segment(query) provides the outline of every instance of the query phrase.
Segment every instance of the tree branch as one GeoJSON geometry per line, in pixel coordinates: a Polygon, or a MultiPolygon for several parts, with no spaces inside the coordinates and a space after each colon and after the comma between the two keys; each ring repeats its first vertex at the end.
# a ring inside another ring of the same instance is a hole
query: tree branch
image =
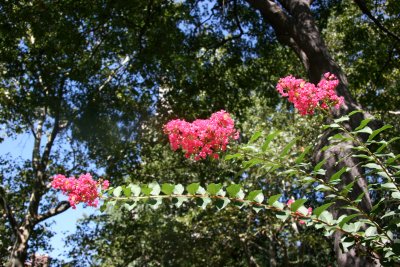
{"type": "Polygon", "coordinates": [[[46,113],[45,109],[43,109],[41,118],[39,120],[36,129],[36,135],[33,137],[35,137],[34,146],[32,153],[32,163],[34,170],[37,170],[39,166],[40,152],[41,141],[43,132],[43,125],[46,118],[46,113]]]}
{"type": "Polygon", "coordinates": [[[41,160],[41,164],[43,168],[44,169],[45,169],[48,163],[49,158],[53,144],[59,131],[60,127],[59,120],[60,122],[60,115],[58,110],[56,113],[56,115],[54,125],[48,141],[46,144],[41,160]]]}
{"type": "Polygon", "coordinates": [[[288,33],[289,29],[293,26],[293,24],[290,18],[278,4],[273,1],[269,0],[246,0],[252,7],[260,11],[263,16],[266,20],[272,24],[277,26],[278,24],[281,29],[281,31],[285,31],[285,29],[288,33]]]}
{"type": "Polygon", "coordinates": [[[70,203],[67,201],[60,201],[56,207],[49,210],[46,213],[38,215],[35,222],[38,223],[63,212],[70,208],[70,203]]]}
{"type": "Polygon", "coordinates": [[[378,19],[374,17],[368,8],[364,0],[354,0],[354,1],[358,6],[362,12],[364,14],[370,19],[374,22],[377,27],[386,34],[393,38],[394,39],[398,42],[400,42],[400,37],[395,34],[385,27],[378,19]]]}
{"type": "Polygon", "coordinates": [[[296,9],[303,7],[307,7],[305,8],[309,10],[310,2],[309,0],[278,0],[279,4],[280,2],[284,8],[293,16],[300,14],[300,12],[296,12],[296,9]]]}
{"type": "Polygon", "coordinates": [[[18,236],[18,224],[13,214],[13,211],[9,205],[6,198],[6,194],[5,190],[1,185],[0,187],[0,205],[4,210],[8,220],[11,226],[13,232],[15,236],[18,236]]]}
{"type": "MultiPolygon", "coordinates": [[[[260,11],[263,17],[274,29],[278,39],[281,43],[286,45],[293,49],[293,50],[301,60],[308,70],[310,64],[308,56],[300,46],[301,40],[296,40],[294,37],[299,35],[299,30],[297,30],[294,18],[298,20],[298,21],[303,19],[299,17],[301,13],[303,18],[305,12],[308,17],[307,9],[309,8],[309,4],[306,0],[294,1],[283,0],[277,1],[281,4],[279,5],[273,1],[267,0],[246,0],[249,4],[260,11]],[[302,8],[301,12],[295,12],[293,11],[298,8],[302,8]],[[292,15],[293,12],[297,15],[292,15]]],[[[301,26],[305,26],[303,22],[301,26]]]]}

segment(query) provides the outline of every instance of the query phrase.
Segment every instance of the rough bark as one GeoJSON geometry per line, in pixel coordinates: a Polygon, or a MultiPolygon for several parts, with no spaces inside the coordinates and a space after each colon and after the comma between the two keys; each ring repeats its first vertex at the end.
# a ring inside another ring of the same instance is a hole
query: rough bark
{"type": "MultiPolygon", "coordinates": [[[[310,9],[310,0],[246,0],[249,4],[260,12],[267,23],[273,27],[280,42],[285,45],[289,46],[297,55],[306,69],[311,82],[318,83],[324,73],[329,72],[335,74],[341,82],[337,88],[338,95],[343,96],[345,100],[344,105],[338,110],[332,110],[332,116],[337,117],[344,115],[353,110],[362,108],[351,95],[348,89],[348,82],[346,76],[340,67],[332,58],[326,46],[316,25],[310,9]]],[[[324,152],[320,152],[322,147],[329,144],[328,137],[334,133],[329,131],[324,134],[315,150],[314,157],[315,162],[319,162],[324,159],[328,160],[325,166],[327,172],[326,177],[330,177],[331,175],[339,170],[345,165],[352,168],[351,171],[343,175],[341,186],[354,181],[356,177],[360,177],[355,184],[353,190],[348,197],[354,199],[362,192],[366,193],[360,205],[367,213],[371,206],[371,200],[367,188],[367,184],[357,160],[350,157],[339,164],[336,163],[351,151],[345,146],[349,144],[342,144],[335,147],[324,152]]],[[[343,253],[339,247],[341,235],[339,233],[335,235],[335,249],[339,266],[375,266],[380,263],[375,263],[363,256],[357,255],[356,251],[352,250],[348,253],[343,253]]],[[[370,115],[366,113],[354,116],[347,127],[353,129],[357,126],[363,118],[370,115]]],[[[336,206],[334,215],[341,216],[339,210],[336,206]]]]}

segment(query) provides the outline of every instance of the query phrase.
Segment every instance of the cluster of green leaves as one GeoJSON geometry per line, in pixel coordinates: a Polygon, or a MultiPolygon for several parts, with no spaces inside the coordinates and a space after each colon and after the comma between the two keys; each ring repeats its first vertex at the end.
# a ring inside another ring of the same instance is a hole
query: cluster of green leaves
{"type": "MultiPolygon", "coordinates": [[[[259,149],[246,145],[241,148],[242,152],[227,157],[227,159],[248,157],[243,162],[243,168],[249,168],[255,166],[259,168],[266,168],[268,172],[277,170],[279,174],[288,174],[301,185],[312,184],[315,192],[324,192],[326,203],[314,210],[315,220],[309,221],[307,225],[313,225],[317,228],[324,228],[327,236],[338,230],[344,234],[341,245],[344,252],[347,252],[350,248],[362,246],[364,252],[374,257],[373,253],[382,256],[382,263],[394,262],[398,261],[400,256],[397,238],[399,222],[398,212],[399,196],[399,184],[400,166],[399,161],[400,155],[396,155],[389,150],[390,144],[400,139],[398,136],[387,140],[377,140],[381,133],[393,127],[389,125],[385,125],[373,131],[368,124],[373,122],[373,118],[368,118],[361,121],[358,127],[351,131],[347,129],[349,121],[361,111],[353,111],[349,115],[334,120],[331,124],[323,126],[323,130],[329,129],[335,132],[330,138],[330,144],[322,148],[322,152],[334,148],[340,144],[346,144],[351,147],[352,153],[337,160],[337,165],[343,163],[344,167],[329,176],[324,168],[326,164],[326,159],[316,164],[311,171],[307,168],[308,164],[303,163],[304,158],[312,146],[305,147],[300,155],[292,161],[293,165],[289,166],[286,159],[282,161],[272,161],[268,157],[268,145],[277,133],[272,133],[267,136],[259,149]],[[358,179],[363,177],[357,177],[352,181],[347,183],[342,176],[358,166],[346,166],[346,161],[349,157],[359,160],[359,164],[365,170],[365,174],[368,179],[368,192],[362,191],[355,199],[351,198],[349,193],[353,191],[358,179]],[[361,203],[366,194],[373,199],[373,206],[366,210],[361,203]],[[331,206],[335,209],[346,210],[345,214],[334,212],[341,215],[336,218],[327,210],[331,206]],[[281,167],[287,167],[283,171],[279,171],[281,167]]],[[[288,143],[276,158],[283,160],[296,142],[296,138],[288,143]]],[[[261,136],[261,132],[255,132],[249,143],[254,142],[261,136]]]]}
{"type": "MultiPolygon", "coordinates": [[[[320,230],[301,227],[301,231],[296,230],[291,219],[283,221],[275,217],[275,212],[239,212],[232,202],[222,212],[214,212],[219,209],[214,206],[215,200],[208,204],[206,209],[196,208],[196,200],[183,202],[180,208],[176,208],[171,198],[165,197],[162,201],[173,205],[160,205],[155,209],[139,200],[133,209],[128,210],[128,205],[123,201],[115,203],[120,209],[110,209],[101,216],[82,220],[78,232],[68,240],[73,247],[85,247],[92,252],[90,257],[76,248],[68,255],[78,262],[88,261],[88,265],[96,265],[93,260],[98,259],[98,265],[111,266],[117,262],[122,265],[146,263],[152,266],[160,262],[165,265],[181,265],[204,266],[204,261],[214,266],[248,266],[251,259],[261,266],[269,265],[275,262],[279,265],[291,262],[300,262],[309,266],[318,266],[321,261],[328,263],[334,261],[331,241],[322,235],[320,230]],[[184,239],[191,240],[190,246],[180,243],[184,239]],[[167,260],[163,255],[175,255],[167,260]]],[[[147,141],[143,145],[141,157],[143,162],[139,168],[130,168],[129,177],[124,177],[127,183],[148,185],[156,179],[161,188],[163,183],[188,185],[195,182],[201,185],[212,183],[223,183],[225,192],[230,183],[245,184],[241,190],[249,192],[262,188],[263,194],[267,196],[282,194],[281,202],[285,202],[289,195],[298,198],[299,189],[288,186],[282,190],[282,180],[285,176],[278,176],[274,173],[266,174],[258,170],[255,166],[238,175],[242,169],[238,159],[225,160],[208,160],[197,162],[185,159],[181,153],[174,152],[166,145],[160,143],[161,135],[156,124],[148,128],[143,136],[147,141]]],[[[251,137],[250,133],[262,128],[280,132],[268,146],[279,152],[295,135],[307,132],[306,137],[299,140],[296,145],[300,147],[316,137],[315,125],[318,118],[306,119],[284,111],[275,114],[275,109],[265,107],[265,99],[254,96],[254,106],[242,111],[247,120],[243,123],[238,122],[237,126],[241,129],[241,140],[246,143],[251,137]]],[[[238,148],[232,143],[228,151],[235,154],[238,148]]],[[[289,160],[296,151],[292,149],[285,159],[289,160]]],[[[253,206],[243,206],[242,210],[252,210],[253,206]]],[[[131,200],[126,203],[132,206],[136,201],[131,200]]],[[[286,184],[291,181],[287,177],[286,184]]],[[[253,141],[250,145],[256,146],[253,141]]],[[[256,142],[262,141],[260,137],[256,142]]]]}
{"type": "Polygon", "coordinates": [[[322,168],[325,162],[320,162],[315,166],[312,177],[306,177],[302,182],[311,183],[315,182],[319,184],[314,190],[325,192],[327,203],[323,205],[328,207],[339,202],[344,204],[336,208],[352,211],[348,214],[344,214],[335,219],[329,217],[330,222],[353,235],[346,234],[342,239],[342,247],[344,251],[355,246],[363,246],[367,252],[373,252],[382,257],[382,263],[398,262],[400,258],[400,248],[398,244],[399,209],[400,195],[399,189],[400,167],[399,161],[400,155],[396,155],[389,150],[390,144],[400,139],[396,137],[386,140],[376,138],[384,131],[392,128],[392,125],[385,125],[373,131],[368,124],[373,122],[373,118],[367,118],[361,121],[358,127],[351,131],[345,125],[360,111],[353,111],[348,115],[335,120],[324,128],[339,132],[329,138],[334,142],[322,149],[327,150],[335,146],[339,143],[352,142],[352,152],[338,161],[343,161],[349,157],[358,159],[361,166],[365,171],[365,175],[368,181],[368,191],[363,191],[354,199],[349,198],[349,193],[353,191],[356,183],[359,178],[349,183],[343,183],[342,175],[352,170],[346,165],[327,179],[321,179],[321,175],[325,175],[326,171],[322,168]],[[366,194],[374,200],[371,208],[365,209],[361,203],[366,194]],[[339,182],[343,185],[338,187],[339,182]]]}
{"type": "MultiPolygon", "coordinates": [[[[381,263],[388,263],[400,261],[399,245],[397,240],[399,221],[399,212],[398,207],[400,199],[399,183],[400,173],[399,156],[387,151],[390,144],[400,138],[393,138],[389,140],[377,140],[380,133],[391,128],[388,124],[374,131],[367,125],[374,119],[370,118],[361,121],[360,125],[350,132],[345,125],[360,111],[354,111],[348,115],[335,120],[330,124],[322,127],[338,132],[329,138],[333,141],[321,150],[328,150],[341,143],[351,142],[353,152],[345,157],[357,158],[365,170],[369,181],[368,192],[375,200],[372,208],[368,211],[360,204],[365,196],[366,192],[362,192],[354,199],[349,196],[360,176],[348,184],[341,177],[352,169],[346,165],[328,177],[324,167],[326,160],[321,161],[310,170],[310,164],[305,163],[305,159],[310,152],[311,146],[302,149],[301,153],[292,152],[298,138],[292,140],[277,154],[271,143],[280,133],[274,132],[263,137],[263,131],[258,131],[253,134],[247,143],[238,148],[237,153],[225,156],[226,160],[239,160],[243,163],[241,175],[251,169],[260,169],[267,173],[274,173],[279,176],[290,177],[300,185],[313,184],[313,192],[325,193],[325,203],[321,204],[310,213],[304,205],[308,200],[304,198],[297,199],[289,207],[281,201],[287,199],[283,194],[272,195],[265,199],[265,190],[250,190],[238,184],[224,185],[220,183],[210,183],[204,187],[197,183],[191,183],[185,187],[181,184],[164,183],[160,185],[156,182],[145,184],[130,184],[126,186],[118,186],[108,190],[102,209],[123,207],[129,211],[137,207],[138,203],[144,203],[157,210],[163,200],[179,208],[186,201],[193,200],[198,207],[205,209],[209,204],[215,206],[217,210],[224,209],[229,203],[239,208],[249,207],[257,212],[264,210],[271,212],[280,220],[285,221],[290,217],[297,221],[301,220],[308,226],[313,226],[317,229],[323,229],[327,237],[338,231],[342,234],[341,247],[344,252],[355,247],[372,257],[381,257],[381,263]],[[347,211],[336,218],[335,213],[330,208],[347,211]]],[[[340,163],[346,159],[339,159],[340,163]]]]}
{"type": "MultiPolygon", "coordinates": [[[[324,38],[334,59],[342,67],[348,78],[352,94],[360,104],[371,112],[376,116],[388,123],[394,125],[393,132],[398,136],[400,116],[394,116],[390,112],[398,109],[393,107],[399,102],[399,95],[395,92],[398,92],[400,85],[398,80],[400,60],[399,55],[399,42],[379,29],[374,22],[362,14],[361,10],[352,1],[337,1],[337,4],[330,7],[326,10],[332,15],[328,18],[326,28],[323,30],[324,38]]],[[[371,12],[389,31],[400,37],[400,23],[398,16],[400,10],[400,6],[397,0],[379,1],[367,0],[363,1],[371,12]]]]}
{"type": "Polygon", "coordinates": [[[280,201],[282,194],[273,195],[266,199],[262,190],[255,190],[245,193],[241,185],[233,184],[225,187],[221,184],[210,183],[204,188],[198,183],[191,183],[186,188],[181,184],[176,185],[168,183],[160,185],[156,181],[149,184],[131,184],[108,189],[107,192],[108,196],[105,200],[101,208],[102,212],[108,208],[118,208],[123,207],[130,211],[137,206],[138,202],[140,201],[149,205],[156,210],[163,200],[167,200],[177,207],[181,206],[183,202],[193,200],[198,207],[204,209],[210,204],[214,204],[217,210],[222,210],[229,204],[233,204],[239,208],[246,207],[250,207],[258,213],[261,210],[270,210],[276,212],[276,217],[284,221],[290,216],[299,219],[304,219],[311,222],[314,221],[327,226],[331,227],[331,221],[317,218],[321,216],[324,218],[323,212],[330,206],[325,205],[316,209],[314,215],[310,215],[308,209],[303,205],[308,199],[299,199],[293,202],[289,207],[280,201]]]}

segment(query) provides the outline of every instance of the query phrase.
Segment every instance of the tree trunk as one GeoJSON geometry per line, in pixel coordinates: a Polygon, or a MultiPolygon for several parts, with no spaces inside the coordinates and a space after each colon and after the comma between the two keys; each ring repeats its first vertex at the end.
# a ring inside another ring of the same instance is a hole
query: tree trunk
{"type": "Polygon", "coordinates": [[[32,230],[30,226],[29,225],[27,226],[21,226],[19,229],[19,233],[12,250],[10,255],[10,259],[8,265],[6,266],[13,267],[23,267],[27,257],[28,241],[32,230]]]}
{"type": "MultiPolygon", "coordinates": [[[[310,0],[281,0],[277,1],[269,0],[246,0],[249,4],[261,12],[263,17],[274,29],[279,40],[282,44],[287,45],[296,53],[306,69],[311,82],[315,83],[319,82],[324,73],[329,72],[335,74],[338,78],[340,83],[336,90],[339,96],[343,96],[345,101],[342,107],[338,110],[332,110],[333,116],[338,117],[344,115],[353,110],[361,108],[358,104],[352,97],[348,89],[348,82],[346,77],[341,68],[332,59],[316,25],[310,9],[310,0]]],[[[361,177],[355,184],[352,192],[348,195],[352,199],[356,199],[362,192],[366,193],[361,203],[361,207],[367,212],[371,209],[371,201],[367,187],[367,183],[361,169],[360,165],[356,165],[359,161],[350,157],[339,164],[336,163],[346,155],[352,151],[343,143],[332,148],[324,152],[320,152],[322,147],[329,144],[328,137],[332,135],[333,131],[327,131],[320,140],[313,157],[315,162],[319,162],[324,159],[328,160],[325,166],[327,171],[325,176],[328,178],[334,173],[338,171],[345,165],[353,169],[342,176],[342,182],[340,186],[354,181],[355,177],[361,177]]],[[[380,264],[372,261],[363,256],[357,255],[356,251],[351,250],[347,253],[342,253],[339,245],[340,243],[341,234],[336,232],[334,241],[338,265],[341,266],[375,266],[380,264]]],[[[363,118],[370,115],[365,113],[354,116],[347,127],[350,129],[357,127],[363,118]]],[[[339,202],[333,210],[335,216],[340,216],[342,211],[338,209],[339,202]]]]}

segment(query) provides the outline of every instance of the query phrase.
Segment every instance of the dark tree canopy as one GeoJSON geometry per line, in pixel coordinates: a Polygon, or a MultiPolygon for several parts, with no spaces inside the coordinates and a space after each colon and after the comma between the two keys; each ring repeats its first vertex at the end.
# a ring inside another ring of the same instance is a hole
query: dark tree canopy
{"type": "MultiPolygon", "coordinates": [[[[323,73],[329,71],[337,75],[341,82],[337,92],[345,97],[346,103],[336,116],[361,107],[368,113],[394,125],[394,134],[399,132],[399,92],[400,5],[397,0],[375,1],[278,0],[186,1],[159,0],[141,1],[0,1],[0,142],[22,134],[31,135],[34,140],[31,160],[23,161],[0,154],[0,206],[4,215],[0,219],[0,235],[8,237],[0,242],[0,262],[10,260],[14,266],[21,266],[29,254],[40,248],[46,249],[51,232],[50,218],[70,208],[67,201],[59,202],[48,185],[55,172],[72,175],[103,168],[113,184],[128,181],[150,182],[154,180],[161,182],[241,182],[240,167],[210,160],[199,163],[193,163],[170,151],[162,126],[167,120],[180,117],[189,120],[208,117],[212,112],[224,109],[232,113],[242,133],[240,141],[247,141],[251,132],[262,127],[284,131],[286,137],[303,135],[298,145],[303,146],[316,140],[318,135],[314,130],[321,117],[304,120],[295,115],[292,108],[279,99],[274,86],[279,78],[291,74],[317,82],[323,73]]],[[[121,266],[128,265],[203,265],[211,250],[210,265],[221,266],[286,265],[292,262],[314,266],[331,263],[335,257],[344,257],[348,262],[339,261],[339,265],[351,265],[356,255],[335,255],[330,241],[317,231],[308,229],[300,233],[289,227],[280,228],[275,218],[239,214],[229,211],[213,218],[208,212],[191,212],[166,208],[161,211],[146,211],[142,216],[126,219],[137,215],[122,211],[92,219],[98,224],[94,230],[88,221],[83,222],[77,234],[68,239],[73,246],[89,248],[90,258],[79,249],[71,249],[72,265],[78,266],[82,259],[88,265],[121,266]]],[[[307,194],[305,190],[257,172],[248,172],[246,179],[250,188],[261,185],[272,194],[283,187],[287,197],[307,194]]],[[[362,203],[367,211],[372,201],[366,194],[362,203]]],[[[365,180],[359,179],[358,190],[367,191],[365,180]]],[[[314,158],[328,157],[338,151],[322,154],[315,153],[314,158]]],[[[360,173],[359,169],[347,177],[354,180],[360,173]]],[[[328,134],[319,140],[321,146],[328,142],[328,134]]],[[[287,140],[283,137],[276,145],[283,146],[287,140]]],[[[311,201],[318,202],[319,196],[309,196],[311,201]]],[[[331,165],[331,173],[338,167],[331,165]]],[[[358,166],[356,161],[347,164],[358,166]]]]}

